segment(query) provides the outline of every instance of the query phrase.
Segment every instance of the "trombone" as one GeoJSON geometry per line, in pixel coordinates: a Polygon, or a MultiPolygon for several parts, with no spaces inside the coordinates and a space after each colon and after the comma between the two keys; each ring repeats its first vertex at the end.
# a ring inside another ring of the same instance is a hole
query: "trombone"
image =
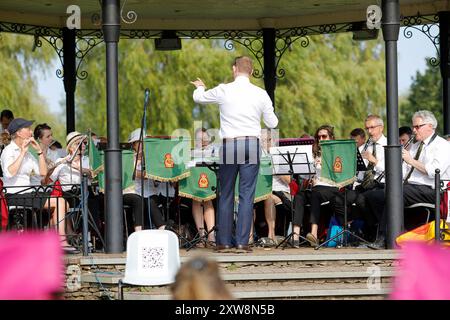
{"type": "MultiPolygon", "coordinates": [[[[403,145],[402,149],[406,149],[414,140],[415,138],[415,134],[412,134],[409,140],[403,145]]],[[[385,175],[385,171],[382,171],[379,176],[375,179],[378,183],[380,183],[382,179],[383,179],[385,175]]],[[[404,160],[402,158],[402,164],[404,160]]]]}

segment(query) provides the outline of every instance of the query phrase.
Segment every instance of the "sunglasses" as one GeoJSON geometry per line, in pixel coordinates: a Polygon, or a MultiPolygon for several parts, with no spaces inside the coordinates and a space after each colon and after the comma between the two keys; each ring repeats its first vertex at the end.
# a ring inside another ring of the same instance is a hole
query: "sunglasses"
{"type": "Polygon", "coordinates": [[[425,124],[415,125],[411,126],[415,129],[418,130],[422,127],[428,124],[426,122],[425,124]]]}
{"type": "Polygon", "coordinates": [[[319,139],[325,139],[329,137],[329,135],[319,135],[319,137],[318,135],[319,139]]]}

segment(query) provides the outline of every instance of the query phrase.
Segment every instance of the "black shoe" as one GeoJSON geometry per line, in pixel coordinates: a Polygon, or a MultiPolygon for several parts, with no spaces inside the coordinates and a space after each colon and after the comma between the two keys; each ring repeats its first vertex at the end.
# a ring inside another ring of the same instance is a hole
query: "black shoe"
{"type": "Polygon", "coordinates": [[[248,253],[254,251],[247,245],[237,245],[236,249],[236,253],[248,253]]]}
{"type": "Polygon", "coordinates": [[[229,245],[216,245],[215,249],[214,250],[215,252],[222,253],[232,253],[233,251],[233,247],[229,245]]]}

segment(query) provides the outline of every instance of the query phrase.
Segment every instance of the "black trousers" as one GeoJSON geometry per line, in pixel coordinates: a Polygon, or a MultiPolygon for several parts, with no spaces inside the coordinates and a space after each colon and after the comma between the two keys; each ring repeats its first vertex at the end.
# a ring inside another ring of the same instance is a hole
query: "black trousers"
{"type": "MultiPolygon", "coordinates": [[[[293,224],[296,225],[303,225],[303,220],[306,201],[306,196],[304,191],[299,191],[293,198],[294,205],[293,224]]],[[[288,198],[283,192],[279,191],[273,191],[273,194],[280,198],[282,202],[281,206],[284,211],[288,214],[289,219],[292,219],[291,215],[292,215],[291,201],[290,197],[288,198]]]]}
{"type": "Polygon", "coordinates": [[[135,226],[144,226],[145,217],[148,213],[148,206],[150,203],[150,215],[153,226],[154,225],[158,228],[166,223],[162,213],[159,207],[159,197],[155,195],[148,198],[144,198],[144,217],[142,211],[142,198],[140,195],[131,193],[132,194],[123,194],[123,204],[129,206],[131,209],[135,226]]]}
{"type": "MultiPolygon", "coordinates": [[[[379,231],[381,235],[385,235],[387,231],[387,219],[385,207],[385,189],[381,189],[370,192],[365,195],[366,203],[368,207],[371,211],[374,216],[378,218],[379,224],[379,231]]],[[[405,207],[410,206],[417,203],[434,203],[435,199],[434,194],[434,190],[429,186],[425,185],[405,184],[403,187],[403,199],[405,207]]]]}
{"type": "Polygon", "coordinates": [[[336,199],[339,194],[339,189],[336,187],[328,186],[324,186],[318,185],[320,186],[314,186],[311,191],[311,196],[310,201],[311,207],[310,224],[319,224],[320,218],[320,211],[321,203],[329,201],[335,213],[339,215],[343,215],[344,211],[343,203],[337,203],[336,199]]]}

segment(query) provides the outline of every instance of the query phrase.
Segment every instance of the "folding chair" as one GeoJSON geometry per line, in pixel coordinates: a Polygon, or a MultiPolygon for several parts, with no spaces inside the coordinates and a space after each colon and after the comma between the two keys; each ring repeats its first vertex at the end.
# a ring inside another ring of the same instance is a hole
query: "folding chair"
{"type": "Polygon", "coordinates": [[[132,233],[129,237],[127,243],[127,256],[125,268],[125,277],[118,282],[118,299],[123,300],[123,287],[126,285],[153,286],[169,284],[175,282],[175,276],[180,266],[179,245],[177,236],[173,232],[166,230],[143,230],[132,233]]]}

